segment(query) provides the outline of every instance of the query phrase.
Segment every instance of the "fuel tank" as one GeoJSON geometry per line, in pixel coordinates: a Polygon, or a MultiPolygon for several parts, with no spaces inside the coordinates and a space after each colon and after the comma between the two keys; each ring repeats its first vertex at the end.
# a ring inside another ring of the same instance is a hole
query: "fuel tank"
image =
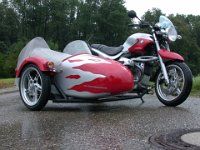
{"type": "Polygon", "coordinates": [[[80,54],[66,59],[62,62],[60,67],[62,71],[55,76],[56,82],[62,90],[67,96],[82,98],[99,98],[103,97],[122,93],[127,92],[132,90],[134,86],[133,80],[133,76],[127,68],[121,64],[115,61],[101,58],[87,54],[80,54]]]}
{"type": "Polygon", "coordinates": [[[124,44],[123,47],[124,45],[124,51],[129,51],[130,53],[137,54],[143,54],[145,53],[145,49],[148,45],[153,44],[154,44],[154,43],[153,39],[152,39],[150,34],[141,33],[138,33],[134,34],[128,37],[128,38],[124,44]]]}

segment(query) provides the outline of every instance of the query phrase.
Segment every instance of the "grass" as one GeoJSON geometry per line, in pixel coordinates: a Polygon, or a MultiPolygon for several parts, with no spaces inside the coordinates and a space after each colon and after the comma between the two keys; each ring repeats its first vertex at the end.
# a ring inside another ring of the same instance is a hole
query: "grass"
{"type": "Polygon", "coordinates": [[[15,78],[11,78],[7,79],[0,79],[0,89],[12,87],[14,86],[15,78]]]}
{"type": "Polygon", "coordinates": [[[198,76],[193,79],[193,84],[192,95],[200,97],[200,76],[198,76]]]}

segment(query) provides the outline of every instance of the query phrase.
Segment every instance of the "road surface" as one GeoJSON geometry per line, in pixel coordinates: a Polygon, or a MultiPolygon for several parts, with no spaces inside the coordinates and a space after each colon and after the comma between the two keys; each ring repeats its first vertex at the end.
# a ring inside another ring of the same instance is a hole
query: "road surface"
{"type": "Polygon", "coordinates": [[[144,105],[139,99],[132,100],[99,104],[56,104],[49,102],[43,111],[35,112],[27,110],[21,101],[19,94],[15,92],[15,93],[0,95],[0,149],[61,149],[80,149],[84,150],[93,149],[135,149],[139,150],[152,149],[157,149],[153,145],[149,144],[148,139],[155,134],[169,132],[175,129],[187,129],[200,128],[200,99],[196,98],[190,98],[183,104],[175,108],[165,107],[159,102],[155,96],[146,96],[144,105]]]}

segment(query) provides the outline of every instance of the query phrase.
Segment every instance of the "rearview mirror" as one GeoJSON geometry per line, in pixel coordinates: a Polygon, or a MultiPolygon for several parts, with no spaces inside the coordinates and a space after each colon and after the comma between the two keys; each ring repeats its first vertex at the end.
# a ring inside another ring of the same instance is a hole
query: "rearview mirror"
{"type": "Polygon", "coordinates": [[[137,16],[136,12],[133,10],[132,10],[128,12],[128,17],[132,18],[136,18],[137,16]]]}

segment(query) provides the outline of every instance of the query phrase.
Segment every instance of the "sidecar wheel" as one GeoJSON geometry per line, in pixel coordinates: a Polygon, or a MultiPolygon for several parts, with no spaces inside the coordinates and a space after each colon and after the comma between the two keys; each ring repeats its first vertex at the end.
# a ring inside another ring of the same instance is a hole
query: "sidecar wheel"
{"type": "Polygon", "coordinates": [[[38,67],[32,64],[30,64],[23,69],[19,84],[20,95],[23,102],[27,108],[31,110],[36,111],[40,110],[45,107],[46,103],[47,104],[50,93],[51,87],[50,77],[41,72],[38,67]]]}
{"type": "Polygon", "coordinates": [[[167,64],[166,67],[168,74],[170,82],[169,85],[166,85],[163,74],[160,72],[157,77],[156,80],[156,84],[155,88],[156,94],[161,103],[162,103],[167,106],[172,106],[174,107],[179,105],[183,103],[188,97],[191,91],[192,87],[192,75],[191,71],[187,65],[185,63],[181,62],[172,62],[174,63],[167,64]]]}

